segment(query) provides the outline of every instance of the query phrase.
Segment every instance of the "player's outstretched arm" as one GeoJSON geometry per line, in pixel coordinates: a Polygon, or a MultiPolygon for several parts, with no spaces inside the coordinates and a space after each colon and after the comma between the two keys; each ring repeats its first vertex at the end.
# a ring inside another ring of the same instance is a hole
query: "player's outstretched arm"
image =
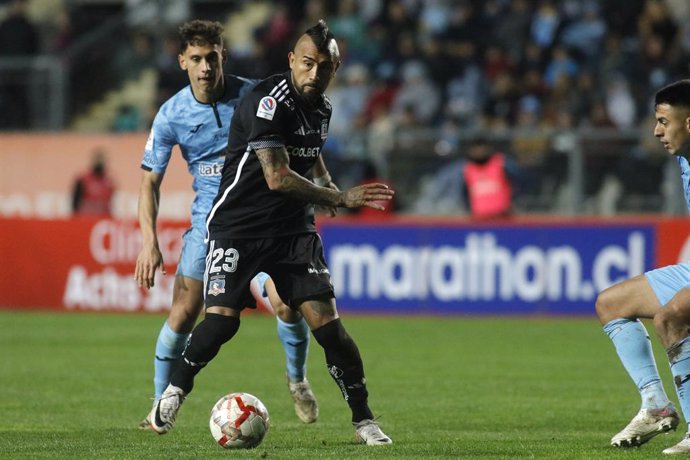
{"type": "Polygon", "coordinates": [[[138,202],[138,214],[140,229],[142,236],[142,248],[137,258],[134,277],[139,286],[149,289],[154,286],[155,271],[160,268],[162,273],[165,274],[163,258],[158,243],[156,227],[160,196],[160,185],[164,176],[150,171],[143,171],[138,202]]]}
{"type": "Polygon", "coordinates": [[[274,191],[284,193],[298,199],[318,205],[329,207],[338,207],[355,208],[364,206],[381,210],[385,208],[375,201],[391,200],[395,192],[386,185],[379,183],[365,184],[343,191],[318,186],[289,168],[289,157],[285,148],[276,148],[258,149],[256,153],[262,166],[265,178],[269,188],[274,191]]]}
{"type": "MultiPolygon", "coordinates": [[[[334,182],[326,166],[322,156],[320,155],[317,160],[312,169],[312,172],[314,177],[313,181],[317,186],[330,188],[337,191],[340,190],[334,182]]],[[[338,213],[338,207],[327,207],[319,206],[319,209],[323,210],[328,213],[330,217],[335,217],[338,213]]]]}

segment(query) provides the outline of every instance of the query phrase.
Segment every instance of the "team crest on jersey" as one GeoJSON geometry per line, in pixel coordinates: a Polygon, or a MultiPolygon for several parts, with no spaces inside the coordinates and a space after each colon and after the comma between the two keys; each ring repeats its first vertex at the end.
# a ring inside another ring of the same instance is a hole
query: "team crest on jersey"
{"type": "Polygon", "coordinates": [[[277,107],[277,103],[275,99],[271,96],[267,96],[262,98],[259,104],[256,115],[257,117],[262,118],[269,120],[273,119],[277,107]]]}
{"type": "Polygon", "coordinates": [[[225,280],[223,279],[214,279],[209,282],[209,285],[208,294],[216,296],[220,294],[225,293],[225,280]]]}
{"type": "Polygon", "coordinates": [[[321,139],[324,140],[327,138],[328,134],[328,121],[327,119],[323,119],[321,123],[321,139]]]}

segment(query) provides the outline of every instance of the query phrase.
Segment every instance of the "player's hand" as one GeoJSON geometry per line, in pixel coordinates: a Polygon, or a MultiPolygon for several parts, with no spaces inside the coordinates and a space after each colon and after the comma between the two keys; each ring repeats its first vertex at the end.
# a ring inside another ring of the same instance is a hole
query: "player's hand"
{"type": "Polygon", "coordinates": [[[147,290],[154,286],[154,281],[156,270],[160,268],[162,274],[166,274],[162,255],[158,247],[145,248],[140,251],[137,259],[134,277],[140,287],[145,287],[147,290]]]}
{"type": "Polygon", "coordinates": [[[379,210],[384,210],[385,208],[382,204],[378,202],[391,200],[395,192],[385,184],[381,183],[370,183],[357,186],[343,192],[343,206],[348,208],[367,207],[379,210]]]}

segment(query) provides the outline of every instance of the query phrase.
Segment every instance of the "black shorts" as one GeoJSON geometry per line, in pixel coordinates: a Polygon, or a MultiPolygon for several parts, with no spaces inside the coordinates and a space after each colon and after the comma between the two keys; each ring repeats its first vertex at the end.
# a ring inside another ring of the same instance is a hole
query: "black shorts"
{"type": "Polygon", "coordinates": [[[220,306],[240,310],[246,307],[255,307],[255,301],[250,291],[250,282],[257,273],[264,272],[270,275],[282,300],[291,308],[296,310],[305,300],[328,298],[334,298],[334,293],[329,271],[326,265],[321,240],[317,233],[307,233],[276,238],[254,239],[217,239],[209,241],[204,278],[205,307],[220,306]]]}

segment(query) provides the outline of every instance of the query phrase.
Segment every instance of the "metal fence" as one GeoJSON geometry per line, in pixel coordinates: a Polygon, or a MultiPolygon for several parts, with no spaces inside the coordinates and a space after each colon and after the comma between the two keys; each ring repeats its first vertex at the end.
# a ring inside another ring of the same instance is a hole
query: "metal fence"
{"type": "Polygon", "coordinates": [[[397,190],[398,209],[403,212],[422,214],[465,214],[467,210],[462,191],[463,183],[461,170],[466,151],[475,139],[481,136],[497,150],[512,158],[519,167],[522,181],[515,188],[514,208],[516,214],[586,215],[651,214],[685,215],[687,211],[680,178],[680,170],[674,157],[665,152],[653,136],[651,126],[645,131],[622,131],[614,129],[532,130],[506,130],[500,133],[463,132],[450,141],[440,129],[417,129],[391,132],[388,139],[373,138],[368,132],[354,132],[337,138],[332,145],[335,154],[327,161],[344,187],[366,179],[366,169],[373,164],[378,176],[391,182],[397,190]]]}

